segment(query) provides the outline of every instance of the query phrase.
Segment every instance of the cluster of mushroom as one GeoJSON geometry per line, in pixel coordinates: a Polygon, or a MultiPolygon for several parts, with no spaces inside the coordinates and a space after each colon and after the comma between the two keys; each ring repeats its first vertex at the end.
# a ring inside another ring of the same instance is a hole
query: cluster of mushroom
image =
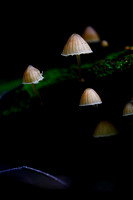
{"type": "MultiPolygon", "coordinates": [[[[118,134],[118,132],[114,125],[110,122],[106,120],[101,120],[97,125],[95,130],[93,134],[94,137],[106,137],[116,135],[118,134]]],[[[97,106],[102,103],[102,101],[100,97],[96,92],[96,91],[91,88],[86,88],[88,89],[85,89],[81,96],[79,106],[97,106]]],[[[133,115],[133,96],[125,105],[123,109],[123,116],[129,116],[133,115]]]]}
{"type": "MultiPolygon", "coordinates": [[[[93,27],[89,26],[87,26],[84,30],[82,36],[79,36],[81,35],[75,33],[70,36],[66,44],[65,45],[61,54],[63,56],[76,55],[78,67],[79,73],[79,79],[81,79],[80,74],[80,54],[88,54],[93,52],[90,47],[89,44],[90,43],[94,43],[99,42],[101,41],[101,45],[105,47],[106,46],[108,46],[108,42],[105,40],[101,40],[99,36],[95,29],[93,27]]],[[[32,84],[33,87],[33,84],[37,84],[39,81],[43,80],[44,77],[42,75],[39,70],[31,65],[29,65],[25,71],[23,77],[23,84],[32,84]]]]}
{"type": "MultiPolygon", "coordinates": [[[[108,46],[108,42],[105,40],[101,40],[98,34],[91,26],[87,26],[83,32],[82,36],[79,36],[81,35],[75,33],[70,36],[64,46],[63,50],[61,54],[63,56],[76,56],[77,60],[78,69],[80,82],[82,81],[81,77],[80,60],[80,55],[82,54],[86,54],[93,53],[92,49],[90,48],[89,43],[95,42],[99,42],[101,41],[101,45],[104,47],[108,46]]],[[[93,106],[97,106],[102,103],[102,101],[100,97],[93,88],[86,88],[82,94],[80,100],[79,106],[89,106],[89,105],[93,106]]],[[[29,65],[25,71],[23,76],[23,80],[22,83],[25,84],[32,84],[33,89],[36,95],[37,95],[37,93],[35,89],[34,84],[36,84],[40,81],[44,79],[44,78],[38,69],[30,65],[29,65]]],[[[94,132],[93,136],[96,137],[102,137],[116,135],[118,132],[114,126],[113,124],[108,121],[101,121],[97,126],[95,131],[94,132]]],[[[126,105],[125,106],[123,112],[123,116],[132,115],[133,113],[133,102],[131,101],[126,105]]]]}
{"type": "MultiPolygon", "coordinates": [[[[80,35],[75,33],[70,36],[65,45],[63,51],[61,55],[66,56],[73,55],[71,56],[76,55],[78,65],[79,75],[79,79],[81,83],[82,78],[81,80],[80,59],[80,54],[86,54],[93,53],[89,45],[89,43],[98,42],[100,41],[100,38],[96,31],[90,26],[86,28],[81,37],[80,35]]],[[[99,104],[103,103],[102,102],[100,97],[94,89],[90,88],[86,88],[81,96],[79,106],[90,106],[88,105],[96,106],[99,104]]],[[[107,121],[101,121],[97,126],[95,131],[94,132],[93,136],[96,137],[103,137],[108,136],[115,135],[118,133],[113,124],[107,121]]],[[[104,46],[108,46],[108,45],[107,41],[102,41],[101,45],[104,46]]]]}
{"type": "MultiPolygon", "coordinates": [[[[110,122],[106,120],[101,120],[97,125],[95,130],[94,131],[93,136],[98,138],[99,137],[106,137],[116,135],[118,134],[118,132],[114,125],[110,122]]],[[[86,88],[88,89],[85,89],[81,96],[79,106],[97,106],[97,105],[102,103],[101,98],[99,96],[96,92],[96,91],[91,88],[86,88]]],[[[130,101],[126,103],[123,109],[123,116],[128,116],[133,115],[133,96],[130,101]]]]}
{"type": "MultiPolygon", "coordinates": [[[[97,125],[94,131],[93,136],[93,137],[97,138],[102,137],[107,137],[115,135],[119,134],[118,133],[117,129],[115,127],[110,121],[106,120],[101,120],[97,125]]],[[[85,89],[81,96],[79,106],[97,106],[102,103],[102,101],[100,97],[95,90],[91,88],[86,88],[88,89],[85,89]]]]}
{"type": "MultiPolygon", "coordinates": [[[[88,54],[93,52],[90,47],[86,40],[78,34],[74,33],[75,34],[72,34],[65,45],[61,54],[63,56],[75,55],[77,59],[78,68],[79,74],[79,81],[83,80],[81,79],[80,60],[80,54],[88,54]]],[[[25,71],[23,76],[22,83],[25,84],[31,84],[34,92],[37,97],[38,95],[36,89],[35,90],[34,84],[36,84],[44,78],[38,69],[34,67],[31,65],[29,65],[25,71]]],[[[95,36],[96,38],[96,32],[91,28],[90,33],[90,37],[94,40],[92,41],[96,41],[95,36]]]]}

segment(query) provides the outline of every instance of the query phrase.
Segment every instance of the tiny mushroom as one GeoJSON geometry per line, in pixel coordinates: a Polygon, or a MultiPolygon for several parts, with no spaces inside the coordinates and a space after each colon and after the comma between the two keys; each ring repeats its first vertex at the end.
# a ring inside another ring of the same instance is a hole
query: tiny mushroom
{"type": "Polygon", "coordinates": [[[113,136],[118,134],[118,132],[114,125],[109,121],[105,120],[101,120],[96,126],[96,127],[93,133],[93,137],[97,138],[102,137],[106,137],[113,136]]]}
{"type": "Polygon", "coordinates": [[[126,116],[133,115],[133,102],[131,101],[127,103],[124,107],[123,112],[123,116],[126,116]]]}
{"type": "Polygon", "coordinates": [[[98,95],[94,89],[90,88],[86,88],[82,94],[80,100],[79,106],[84,106],[93,105],[97,105],[102,103],[100,96],[98,95]]]}
{"type": "Polygon", "coordinates": [[[70,56],[76,55],[78,67],[79,75],[79,79],[81,82],[81,77],[80,72],[81,74],[80,67],[80,54],[88,54],[93,52],[87,42],[78,34],[75,33],[71,35],[67,41],[65,45],[61,54],[63,56],[68,56],[72,55],[70,56]]]}
{"type": "Polygon", "coordinates": [[[101,46],[104,47],[108,47],[109,45],[108,41],[106,40],[102,40],[101,42],[101,46]]]}
{"type": "Polygon", "coordinates": [[[84,30],[82,34],[83,39],[87,42],[90,43],[95,43],[100,42],[100,38],[98,33],[96,31],[92,26],[87,26],[84,30]]]}
{"type": "Polygon", "coordinates": [[[25,71],[23,75],[22,82],[24,84],[36,84],[40,81],[43,80],[44,76],[43,78],[42,73],[40,73],[40,71],[36,68],[31,65],[29,65],[25,71]]]}
{"type": "MultiPolygon", "coordinates": [[[[24,84],[31,84],[34,92],[36,96],[40,98],[37,93],[36,88],[35,90],[34,84],[40,83],[38,82],[44,79],[43,75],[42,77],[42,73],[40,73],[40,71],[36,68],[31,65],[29,65],[26,69],[23,75],[22,82],[24,84]]],[[[42,105],[42,102],[41,103],[42,105]]]]}

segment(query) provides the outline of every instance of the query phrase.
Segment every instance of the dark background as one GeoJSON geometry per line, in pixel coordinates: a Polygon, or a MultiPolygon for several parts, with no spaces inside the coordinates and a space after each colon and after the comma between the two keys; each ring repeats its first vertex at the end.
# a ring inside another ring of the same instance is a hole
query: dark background
{"type": "Polygon", "coordinates": [[[52,3],[54,2],[40,3],[29,3],[15,5],[11,4],[6,5],[2,7],[1,22],[1,72],[0,76],[3,77],[21,77],[24,71],[29,64],[33,65],[41,70],[46,68],[62,66],[64,61],[61,55],[61,53],[66,42],[72,33],[76,33],[81,34],[84,28],[89,25],[95,28],[99,34],[101,38],[108,40],[109,44],[112,45],[114,50],[120,47],[124,48],[125,45],[131,45],[132,41],[132,13],[131,9],[132,5],[128,1],[124,2],[118,3],[112,1],[102,2],[79,1],[77,2],[60,2],[52,3]]]}
{"type": "MultiPolygon", "coordinates": [[[[132,149],[132,137],[130,134],[130,129],[126,131],[126,124],[123,123],[124,119],[119,117],[120,112],[124,104],[123,95],[129,92],[123,93],[123,88],[129,86],[132,90],[132,74],[122,74],[118,77],[117,75],[107,81],[107,86],[104,81],[99,83],[90,82],[84,83],[82,87],[76,84],[70,82],[68,87],[67,82],[59,85],[53,85],[41,92],[45,104],[44,108],[40,107],[37,100],[33,100],[30,109],[26,112],[15,115],[15,114],[8,118],[3,118],[1,122],[3,133],[1,138],[2,142],[1,149],[1,162],[15,166],[26,165],[37,168],[52,174],[63,174],[70,176],[74,182],[74,192],[78,190],[88,194],[88,179],[91,186],[99,181],[104,180],[106,186],[106,180],[109,188],[111,183],[119,191],[124,190],[129,191],[129,185],[128,178],[132,179],[132,167],[131,163],[132,149]],[[100,143],[88,137],[88,128],[91,130],[99,119],[106,117],[114,121],[123,134],[110,140],[101,140],[100,143]],[[96,91],[101,92],[104,103],[93,113],[93,109],[79,109],[78,105],[81,92],[87,86],[96,88],[96,91]],[[123,80],[128,80],[125,87],[123,80]],[[88,127],[88,122],[92,125],[88,127]],[[128,136],[124,137],[125,132],[128,136]],[[88,116],[88,112],[92,114],[88,116]]],[[[81,34],[84,28],[89,25],[93,26],[97,31],[102,39],[107,39],[111,47],[112,51],[123,49],[127,45],[132,45],[132,37],[133,33],[132,26],[132,6],[127,2],[115,2],[111,1],[100,3],[79,1],[74,3],[61,1],[61,3],[43,2],[45,4],[33,3],[13,4],[2,7],[3,12],[1,16],[1,43],[0,78],[18,78],[22,77],[24,71],[29,64],[34,66],[43,71],[52,67],[60,67],[65,64],[65,60],[61,55],[63,47],[70,35],[75,32],[81,34]]],[[[5,97],[7,103],[14,98],[14,93],[5,97]]],[[[22,98],[27,94],[22,94],[22,98]]]]}

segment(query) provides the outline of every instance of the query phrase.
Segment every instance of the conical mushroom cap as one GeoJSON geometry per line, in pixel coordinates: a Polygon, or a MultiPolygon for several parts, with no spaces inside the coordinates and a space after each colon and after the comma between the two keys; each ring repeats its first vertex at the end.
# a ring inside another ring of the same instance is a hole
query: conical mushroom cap
{"type": "Polygon", "coordinates": [[[100,41],[100,38],[98,34],[94,28],[90,26],[87,26],[84,30],[82,34],[83,39],[87,42],[89,43],[98,42],[100,41]]]}
{"type": "Polygon", "coordinates": [[[75,55],[86,54],[91,53],[93,52],[87,42],[78,34],[75,33],[71,35],[67,41],[65,45],[61,54],[63,56],[75,55]]]}
{"type": "Polygon", "coordinates": [[[29,65],[25,71],[23,75],[22,82],[24,84],[32,84],[32,83],[36,84],[40,81],[43,80],[44,76],[43,78],[42,73],[40,73],[40,71],[36,68],[31,65],[29,65]]]}
{"type": "Polygon", "coordinates": [[[128,102],[125,106],[123,110],[123,116],[133,115],[133,102],[128,102]]]}
{"type": "Polygon", "coordinates": [[[108,121],[104,120],[103,120],[99,122],[96,127],[93,134],[93,137],[98,137],[96,138],[101,137],[105,137],[112,136],[118,134],[118,132],[112,123],[108,121]]]}
{"type": "Polygon", "coordinates": [[[85,106],[92,105],[101,104],[102,103],[101,99],[97,93],[96,92],[96,91],[91,88],[87,88],[87,90],[86,88],[81,96],[80,101],[79,107],[80,106],[85,106]]]}

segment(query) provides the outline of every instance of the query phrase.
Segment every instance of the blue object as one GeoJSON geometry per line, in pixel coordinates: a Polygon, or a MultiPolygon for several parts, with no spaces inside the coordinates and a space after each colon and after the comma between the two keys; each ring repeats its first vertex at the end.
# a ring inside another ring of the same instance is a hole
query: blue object
{"type": "Polygon", "coordinates": [[[40,170],[36,169],[26,166],[22,166],[20,167],[12,168],[0,171],[0,175],[9,176],[7,177],[15,178],[15,180],[20,181],[27,184],[32,184],[32,185],[40,187],[46,189],[64,189],[68,187],[68,183],[50,174],[44,172],[40,170]]]}

